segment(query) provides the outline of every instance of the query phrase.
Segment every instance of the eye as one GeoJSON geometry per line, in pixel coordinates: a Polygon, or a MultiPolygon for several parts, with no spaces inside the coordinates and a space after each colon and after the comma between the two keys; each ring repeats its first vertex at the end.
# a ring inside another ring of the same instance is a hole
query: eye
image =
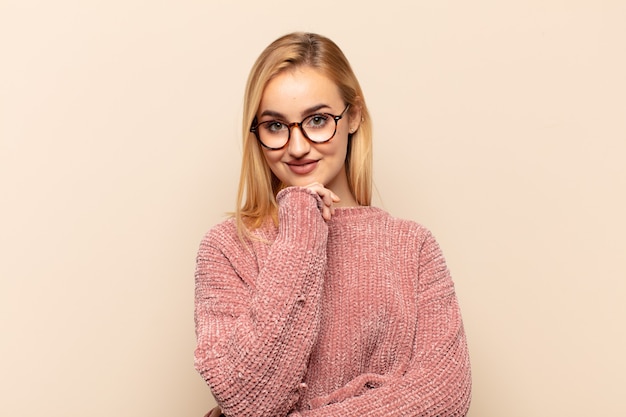
{"type": "Polygon", "coordinates": [[[262,123],[262,125],[263,129],[267,131],[269,133],[279,133],[284,130],[288,127],[283,123],[275,120],[274,121],[270,121],[262,123]]]}
{"type": "Polygon", "coordinates": [[[317,114],[311,116],[306,119],[305,123],[304,123],[307,128],[322,128],[326,126],[328,122],[329,117],[327,115],[321,114],[317,114]]]}

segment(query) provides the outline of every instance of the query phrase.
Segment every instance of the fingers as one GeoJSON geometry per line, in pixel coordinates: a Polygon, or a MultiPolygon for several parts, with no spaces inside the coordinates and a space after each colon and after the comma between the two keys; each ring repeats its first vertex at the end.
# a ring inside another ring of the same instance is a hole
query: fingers
{"type": "Polygon", "coordinates": [[[320,197],[323,203],[322,210],[322,217],[326,220],[330,220],[335,211],[334,204],[340,201],[340,198],[334,193],[330,190],[326,188],[320,183],[314,183],[305,187],[317,193],[320,197]]]}

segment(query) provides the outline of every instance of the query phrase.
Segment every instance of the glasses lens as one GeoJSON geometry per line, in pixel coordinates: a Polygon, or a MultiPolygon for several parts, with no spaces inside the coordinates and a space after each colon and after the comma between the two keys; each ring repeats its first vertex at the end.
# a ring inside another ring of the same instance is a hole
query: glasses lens
{"type": "MultiPolygon", "coordinates": [[[[326,114],[316,114],[308,117],[303,120],[300,127],[307,138],[314,142],[320,143],[330,140],[334,135],[336,131],[337,121],[332,115],[326,114]]],[[[282,148],[288,142],[290,135],[290,126],[282,122],[274,120],[260,123],[257,127],[257,133],[260,140],[266,147],[277,149],[282,148]]]]}
{"type": "Polygon", "coordinates": [[[281,148],[287,143],[289,136],[289,128],[286,124],[276,121],[273,121],[259,124],[258,129],[259,138],[264,145],[270,148],[281,148]]]}
{"type": "Polygon", "coordinates": [[[324,142],[330,139],[334,135],[336,127],[336,121],[331,115],[323,114],[318,114],[307,117],[302,123],[302,127],[308,138],[315,142],[324,142]]]}

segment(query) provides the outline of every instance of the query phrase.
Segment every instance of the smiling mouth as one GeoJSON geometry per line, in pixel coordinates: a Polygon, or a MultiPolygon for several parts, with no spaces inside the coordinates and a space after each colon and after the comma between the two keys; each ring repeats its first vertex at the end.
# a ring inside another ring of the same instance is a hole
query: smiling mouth
{"type": "Polygon", "coordinates": [[[318,161],[314,160],[304,160],[302,161],[296,161],[288,162],[287,165],[292,172],[299,175],[305,175],[313,171],[317,167],[318,161]]]}

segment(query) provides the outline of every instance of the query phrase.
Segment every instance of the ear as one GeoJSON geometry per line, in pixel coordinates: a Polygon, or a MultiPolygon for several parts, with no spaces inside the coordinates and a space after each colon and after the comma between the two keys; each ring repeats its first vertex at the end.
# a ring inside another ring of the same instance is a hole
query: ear
{"type": "Polygon", "coordinates": [[[349,112],[349,130],[351,134],[356,132],[360,125],[362,120],[361,107],[359,103],[356,103],[350,107],[349,112]]]}

